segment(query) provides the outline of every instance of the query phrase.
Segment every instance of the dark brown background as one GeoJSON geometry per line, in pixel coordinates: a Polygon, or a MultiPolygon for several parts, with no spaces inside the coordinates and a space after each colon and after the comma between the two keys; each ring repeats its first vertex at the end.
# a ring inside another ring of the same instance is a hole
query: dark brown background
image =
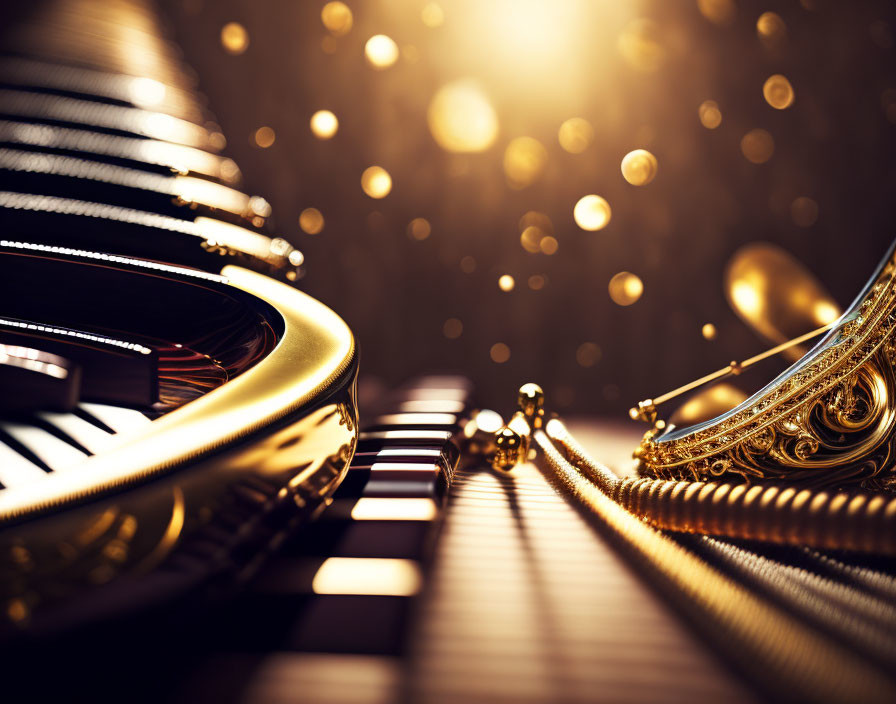
{"type": "MultiPolygon", "coordinates": [[[[519,382],[538,380],[555,406],[582,412],[621,413],[631,404],[763,347],[729,310],[721,292],[724,264],[741,244],[762,239],[778,243],[804,261],[845,305],[853,297],[893,237],[896,127],[896,70],[893,2],[760,3],[738,0],[734,23],[722,27],[701,16],[695,1],[570,4],[581,16],[569,25],[569,35],[548,37],[557,44],[550,63],[535,70],[524,49],[516,66],[507,52],[521,49],[512,22],[481,26],[465,1],[444,0],[445,25],[431,30],[420,21],[421,0],[347,2],[354,13],[354,28],[325,54],[319,2],[164,0],[162,6],[217,115],[250,188],[272,201],[278,230],[306,252],[309,271],[301,286],[337,310],[355,330],[362,347],[364,374],[390,384],[424,370],[462,370],[478,381],[484,401],[505,406],[519,382]],[[426,125],[426,106],[440,84],[465,76],[478,76],[494,99],[502,128],[495,145],[480,155],[447,154],[436,145],[426,125]],[[620,56],[613,39],[637,16],[655,21],[666,58],[656,73],[635,72],[620,56]],[[511,138],[533,136],[548,148],[548,165],[541,179],[521,191],[508,188],[501,168],[503,151],[511,138]],[[560,246],[556,255],[530,254],[519,245],[518,219],[530,208],[549,214],[560,246]],[[420,59],[375,72],[364,59],[364,42],[378,32],[415,47],[420,59]],[[601,194],[613,206],[613,221],[601,232],[583,232],[572,219],[574,203],[587,193],[601,194]],[[660,173],[652,184],[636,189],[620,177],[621,156],[640,146],[657,155],[660,173]],[[596,131],[594,143],[581,155],[566,154],[557,143],[557,127],[573,115],[589,119],[596,131]],[[741,155],[740,137],[757,126],[772,132],[777,149],[769,163],[754,166],[741,155]],[[629,308],[615,305],[606,293],[609,278],[624,269],[644,280],[644,296],[629,308]],[[797,101],[789,110],[775,111],[762,99],[762,83],[773,73],[784,73],[794,86],[797,101]],[[767,9],[775,9],[787,24],[787,41],[771,50],[757,38],[756,19],[767,9]],[[373,163],[388,169],[394,188],[385,200],[371,200],[360,189],[360,173],[373,163]],[[309,116],[321,107],[333,110],[341,121],[337,137],[321,142],[309,132],[309,116]],[[231,20],[246,26],[250,48],[237,57],[221,48],[220,29],[231,20]],[[793,224],[789,205],[799,195],[818,202],[819,220],[808,229],[793,224]],[[309,237],[298,228],[298,214],[309,205],[321,209],[327,223],[322,233],[309,237]],[[707,98],[719,102],[724,120],[716,131],[701,127],[696,109],[707,98]],[[576,362],[576,349],[586,340],[599,344],[603,358],[588,369],[576,362]],[[406,236],[407,223],[417,216],[432,222],[432,235],[422,243],[406,236]],[[252,134],[263,124],[276,130],[276,142],[266,150],[253,145],[252,134]],[[443,322],[452,316],[463,320],[463,334],[453,341],[443,337],[443,322]],[[497,341],[510,345],[511,357],[505,365],[492,362],[488,350],[497,341]],[[506,272],[516,277],[516,290],[502,293],[496,280],[506,272]],[[542,291],[530,291],[525,280],[534,273],[549,277],[542,291]],[[699,330],[706,321],[718,326],[717,340],[705,341],[699,330]],[[476,259],[476,271],[463,274],[458,262],[468,254],[476,259]]],[[[525,14],[526,2],[505,5],[525,14]]]]}

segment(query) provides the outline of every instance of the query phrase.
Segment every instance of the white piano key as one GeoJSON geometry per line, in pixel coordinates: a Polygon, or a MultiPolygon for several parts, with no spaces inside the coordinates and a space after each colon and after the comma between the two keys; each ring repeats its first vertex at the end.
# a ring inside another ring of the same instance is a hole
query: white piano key
{"type": "Polygon", "coordinates": [[[41,418],[63,432],[92,453],[96,454],[109,447],[116,436],[71,413],[62,413],[44,412],[37,415],[41,418]]]}
{"type": "Polygon", "coordinates": [[[103,404],[93,403],[80,403],[79,408],[101,421],[117,433],[129,432],[143,428],[152,421],[140,411],[134,409],[103,404]]]}
{"type": "Polygon", "coordinates": [[[84,461],[88,455],[43,429],[18,423],[0,423],[0,428],[28,449],[54,471],[63,471],[84,461]]]}
{"type": "Polygon", "coordinates": [[[0,443],[0,483],[7,488],[13,488],[34,482],[46,477],[47,473],[42,469],[5,444],[0,443]]]}

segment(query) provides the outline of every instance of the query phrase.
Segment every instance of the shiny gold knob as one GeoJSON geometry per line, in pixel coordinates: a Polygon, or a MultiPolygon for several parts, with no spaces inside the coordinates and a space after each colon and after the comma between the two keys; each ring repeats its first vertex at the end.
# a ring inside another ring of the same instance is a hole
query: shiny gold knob
{"type": "Polygon", "coordinates": [[[520,387],[518,394],[518,407],[522,412],[526,418],[532,430],[534,430],[542,427],[544,414],[544,393],[541,387],[534,383],[527,383],[520,387]]]}
{"type": "Polygon", "coordinates": [[[508,471],[512,470],[522,459],[522,455],[523,441],[520,435],[509,427],[504,427],[496,433],[494,444],[494,454],[492,458],[492,467],[497,470],[508,471]]]}

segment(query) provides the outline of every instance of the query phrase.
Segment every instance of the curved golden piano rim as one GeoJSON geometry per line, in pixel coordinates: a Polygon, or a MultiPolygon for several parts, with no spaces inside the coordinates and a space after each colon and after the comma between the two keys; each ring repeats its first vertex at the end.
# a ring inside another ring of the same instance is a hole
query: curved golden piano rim
{"type": "Polygon", "coordinates": [[[152,422],[146,430],[127,437],[122,444],[87,459],[73,471],[50,474],[45,480],[0,494],[0,523],[128,485],[155,474],[164,472],[234,442],[308,404],[325,392],[349,369],[356,353],[354,339],[349,328],[336,313],[306,294],[278,281],[244,268],[230,265],[221,271],[229,285],[255,296],[275,308],[283,318],[285,332],[276,347],[260,362],[224,385],[152,422]]]}

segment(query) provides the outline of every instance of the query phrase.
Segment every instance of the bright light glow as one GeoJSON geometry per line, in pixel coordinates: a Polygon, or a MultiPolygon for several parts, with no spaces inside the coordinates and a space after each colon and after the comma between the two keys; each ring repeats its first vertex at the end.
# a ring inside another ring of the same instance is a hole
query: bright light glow
{"type": "Polygon", "coordinates": [[[649,184],[655,177],[658,169],[657,161],[654,155],[643,149],[637,149],[627,154],[623,159],[621,163],[621,169],[623,176],[628,183],[637,186],[641,186],[649,184]]]}
{"type": "Polygon", "coordinates": [[[513,290],[515,286],[515,281],[513,276],[506,274],[499,277],[498,283],[499,289],[505,292],[509,292],[513,290]]]}
{"type": "Polygon", "coordinates": [[[539,141],[530,137],[519,137],[512,140],[508,145],[504,153],[503,166],[508,185],[514,189],[521,189],[533,183],[543,173],[548,157],[547,151],[539,141]]]}
{"type": "Polygon", "coordinates": [[[591,194],[585,196],[578,201],[574,208],[574,218],[579,227],[588,231],[596,231],[605,227],[609,222],[611,218],[611,209],[607,201],[600,196],[591,194]]]}
{"type": "Polygon", "coordinates": [[[303,210],[300,215],[299,220],[300,228],[306,233],[312,235],[320,234],[324,227],[324,218],[322,214],[318,209],[311,207],[303,210]]]}
{"type": "Polygon", "coordinates": [[[433,499],[423,498],[385,498],[361,497],[351,510],[351,518],[355,520],[395,520],[428,521],[433,520],[437,514],[437,507],[433,499]]]}
{"type": "Polygon", "coordinates": [[[427,115],[429,127],[435,141],[445,150],[451,152],[481,152],[492,145],[498,135],[498,118],[492,105],[482,88],[474,80],[462,79],[444,85],[435,95],[430,103],[427,115]]]}
{"type": "Polygon", "coordinates": [[[594,132],[592,127],[588,121],[582,118],[574,117],[563,122],[560,127],[558,133],[558,140],[562,148],[566,151],[573,154],[578,154],[582,152],[592,143],[594,136],[594,132]]]}
{"type": "Polygon", "coordinates": [[[220,38],[222,45],[227,52],[236,55],[244,53],[248,47],[249,43],[249,37],[245,28],[240,24],[236,22],[231,22],[224,25],[221,31],[220,38]]]}
{"type": "Polygon", "coordinates": [[[732,285],[731,292],[731,296],[735,309],[741,311],[747,315],[754,316],[758,315],[762,309],[762,303],[759,293],[755,287],[746,281],[737,281],[732,285]]]}
{"type": "Polygon", "coordinates": [[[189,176],[178,176],[173,177],[172,193],[188,203],[199,203],[240,215],[249,208],[250,197],[241,192],[214,182],[189,176]]]}
{"type": "Polygon", "coordinates": [[[705,323],[701,329],[701,333],[704,339],[711,340],[715,339],[717,335],[717,330],[714,324],[710,323],[705,323]]]}
{"type": "Polygon", "coordinates": [[[618,273],[612,277],[609,283],[608,288],[611,299],[617,304],[621,306],[628,306],[634,304],[641,296],[644,290],[643,283],[637,275],[624,271],[618,273]]]}
{"type": "Polygon", "coordinates": [[[150,78],[141,77],[135,78],[130,82],[128,91],[130,95],[132,102],[139,107],[143,108],[156,106],[164,100],[166,95],[166,89],[165,85],[158,81],[150,78]]]}
{"type": "Polygon", "coordinates": [[[399,56],[399,49],[396,43],[389,37],[385,35],[375,35],[367,41],[365,48],[365,55],[370,64],[376,69],[381,70],[392,66],[397,60],[399,56]]]}
{"type": "Polygon", "coordinates": [[[789,107],[793,104],[795,96],[792,86],[789,81],[784,75],[776,74],[769,77],[766,81],[763,87],[763,95],[768,104],[772,107],[779,110],[783,110],[789,107]]]}
{"type": "Polygon", "coordinates": [[[422,585],[422,575],[418,564],[414,561],[402,559],[332,557],[324,561],[312,580],[312,591],[317,594],[347,594],[413,596],[419,591],[422,585]]]}
{"type": "Polygon", "coordinates": [[[326,3],[321,10],[321,19],[323,24],[330,32],[333,36],[341,36],[347,34],[351,29],[353,25],[353,17],[350,8],[342,2],[335,1],[326,3]]]}
{"type": "Polygon", "coordinates": [[[827,301],[817,301],[813,307],[813,313],[819,327],[831,323],[840,317],[841,313],[837,306],[827,301]]]}
{"type": "Polygon", "coordinates": [[[380,199],[385,197],[390,193],[392,186],[392,180],[390,175],[386,170],[379,166],[371,166],[362,173],[361,182],[362,188],[369,197],[376,199],[380,199]]]}
{"type": "Polygon", "coordinates": [[[310,120],[310,127],[313,134],[319,139],[324,140],[332,138],[337,132],[339,125],[338,120],[334,113],[328,110],[319,110],[313,114],[310,120]]]}

